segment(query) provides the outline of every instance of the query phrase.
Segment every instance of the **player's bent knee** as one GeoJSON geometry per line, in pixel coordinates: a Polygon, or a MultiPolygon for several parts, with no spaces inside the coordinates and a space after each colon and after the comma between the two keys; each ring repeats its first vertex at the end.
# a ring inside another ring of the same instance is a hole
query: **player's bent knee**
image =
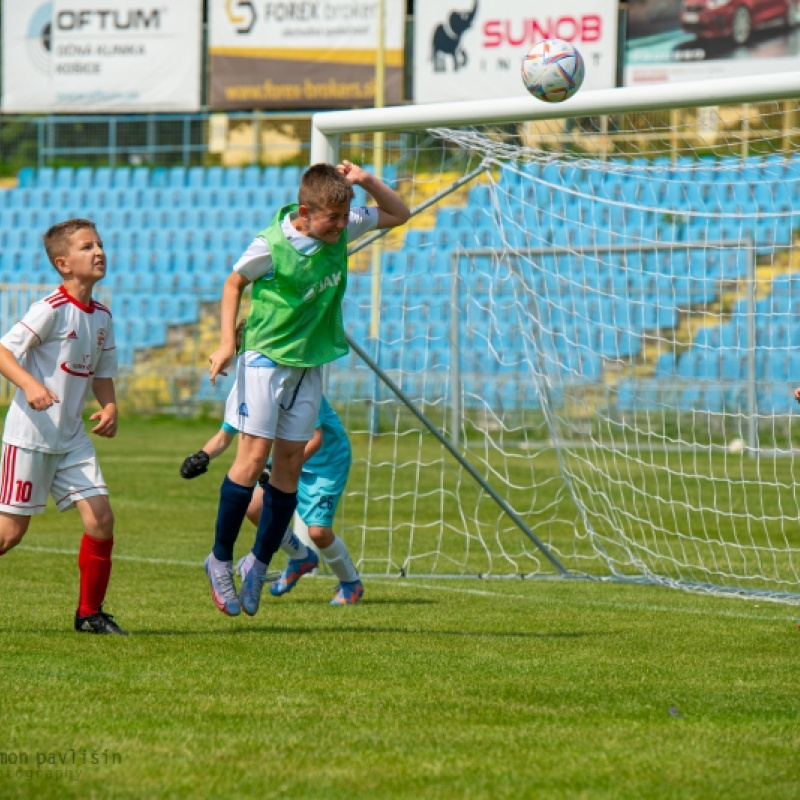
{"type": "Polygon", "coordinates": [[[93,538],[100,539],[108,539],[113,536],[114,526],[114,515],[107,497],[100,495],[80,501],[76,504],[81,515],[86,533],[93,538]]]}
{"type": "Polygon", "coordinates": [[[24,516],[0,514],[0,555],[2,555],[10,550],[18,544],[22,540],[30,522],[30,517],[24,516]]]}
{"type": "Polygon", "coordinates": [[[328,527],[310,526],[308,530],[309,537],[317,548],[321,549],[325,549],[333,543],[335,538],[333,529],[328,527]]]}

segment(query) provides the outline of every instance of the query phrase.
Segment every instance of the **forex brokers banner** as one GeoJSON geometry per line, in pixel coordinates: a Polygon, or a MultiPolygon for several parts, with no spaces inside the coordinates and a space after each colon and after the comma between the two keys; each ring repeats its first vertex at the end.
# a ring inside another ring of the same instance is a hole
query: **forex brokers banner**
{"type": "Polygon", "coordinates": [[[617,0],[572,0],[566,4],[544,0],[427,0],[415,3],[414,72],[414,103],[473,100],[515,96],[526,93],[521,78],[521,59],[533,45],[546,38],[560,38],[572,43],[582,54],[586,63],[586,75],[582,90],[614,87],[616,83],[616,65],[618,18],[617,0]]]}
{"type": "Polygon", "coordinates": [[[48,2],[4,2],[2,10],[3,57],[2,72],[2,111],[6,113],[53,112],[136,112],[197,111],[200,106],[202,0],[173,0],[154,2],[135,0],[53,0],[48,2]]]}
{"type": "MultiPolygon", "coordinates": [[[[209,4],[210,107],[214,109],[308,109],[372,107],[375,99],[375,68],[379,34],[379,0],[307,0],[303,2],[269,2],[265,0],[217,0],[209,4]]],[[[388,106],[402,101],[403,43],[405,0],[384,0],[385,101],[388,106]]]]}

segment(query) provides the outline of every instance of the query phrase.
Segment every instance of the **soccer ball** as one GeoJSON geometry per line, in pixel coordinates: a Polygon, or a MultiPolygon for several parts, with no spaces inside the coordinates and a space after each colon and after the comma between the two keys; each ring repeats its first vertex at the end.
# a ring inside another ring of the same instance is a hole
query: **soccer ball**
{"type": "Polygon", "coordinates": [[[558,39],[546,39],[533,46],[522,60],[522,79],[527,90],[535,97],[546,102],[561,102],[573,96],[581,86],[585,75],[584,61],[579,51],[566,41],[558,39]]]}

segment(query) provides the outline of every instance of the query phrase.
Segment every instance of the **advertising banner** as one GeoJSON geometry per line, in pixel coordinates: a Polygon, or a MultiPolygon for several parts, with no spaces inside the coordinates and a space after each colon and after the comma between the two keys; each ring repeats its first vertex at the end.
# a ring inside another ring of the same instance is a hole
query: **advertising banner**
{"type": "Polygon", "coordinates": [[[47,2],[33,0],[29,2],[4,2],[2,11],[3,53],[2,111],[6,113],[53,112],[136,112],[197,111],[200,106],[202,0],[162,0],[158,3],[136,0],[51,0],[47,2]]]}
{"type": "Polygon", "coordinates": [[[574,0],[561,6],[545,0],[534,0],[522,3],[517,0],[427,0],[415,3],[414,72],[414,101],[418,103],[473,100],[516,96],[526,92],[521,79],[521,59],[533,45],[545,38],[560,38],[572,43],[583,55],[586,65],[586,77],[581,91],[615,87],[618,19],[617,0],[574,0]]]}
{"type": "MultiPolygon", "coordinates": [[[[379,36],[379,0],[310,0],[290,3],[261,0],[213,0],[209,5],[210,108],[221,110],[244,109],[313,109],[371,107],[375,101],[375,67],[379,36]]],[[[396,105],[402,101],[402,85],[405,0],[384,0],[385,105],[396,105]]]]}
{"type": "Polygon", "coordinates": [[[701,80],[797,70],[800,66],[800,32],[797,28],[799,3],[795,0],[749,0],[734,3],[715,0],[638,0],[628,5],[627,43],[624,58],[624,85],[701,80]]]}

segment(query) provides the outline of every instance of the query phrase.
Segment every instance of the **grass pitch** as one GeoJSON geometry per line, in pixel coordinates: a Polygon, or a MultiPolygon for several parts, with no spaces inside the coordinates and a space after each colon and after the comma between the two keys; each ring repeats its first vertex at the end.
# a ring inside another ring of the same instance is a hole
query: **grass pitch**
{"type": "Polygon", "coordinates": [[[267,597],[257,618],[225,618],[212,604],[201,562],[210,547],[222,462],[190,485],[176,475],[181,460],[215,430],[216,423],[124,420],[117,440],[97,443],[117,517],[117,545],[107,608],[132,635],[126,638],[88,637],[71,632],[77,589],[78,515],[51,510],[35,519],[22,546],[1,559],[2,607],[0,797],[6,798],[616,798],[800,798],[800,693],[796,690],[800,644],[795,607],[692,595],[653,587],[556,580],[368,581],[364,602],[356,608],[329,607],[335,582],[327,578],[304,578],[293,592],[278,601],[267,597]]]}

